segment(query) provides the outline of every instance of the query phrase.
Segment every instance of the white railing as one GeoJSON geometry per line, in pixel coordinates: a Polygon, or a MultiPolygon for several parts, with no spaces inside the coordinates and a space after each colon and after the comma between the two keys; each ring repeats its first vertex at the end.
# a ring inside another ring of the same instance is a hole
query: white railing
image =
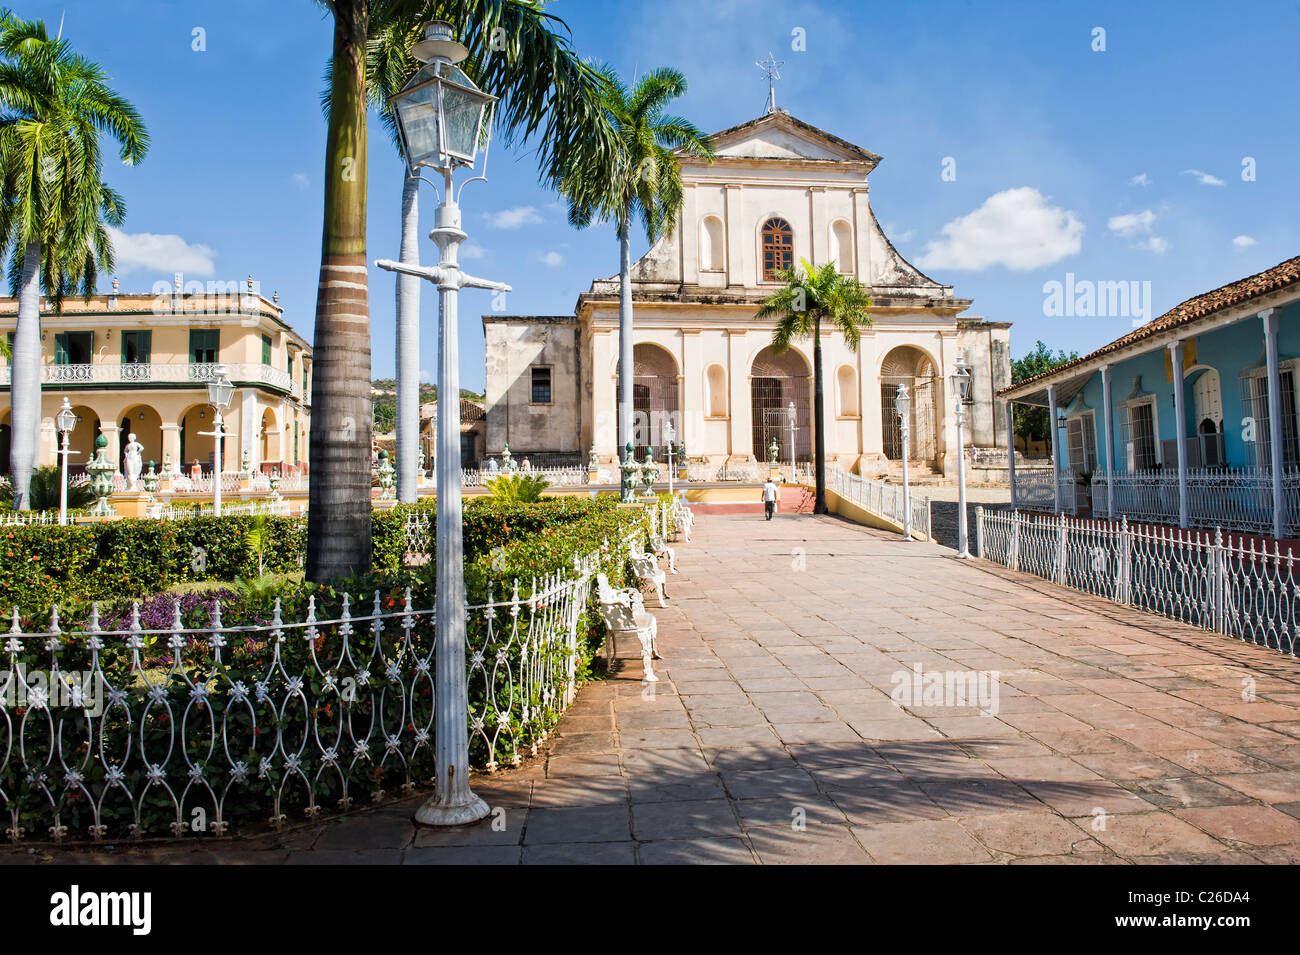
{"type": "MultiPolygon", "coordinates": [[[[287,371],[259,363],[203,363],[199,362],[121,363],[102,362],[89,364],[46,364],[42,366],[42,382],[50,384],[170,384],[187,383],[202,385],[219,377],[222,369],[235,384],[264,384],[300,397],[301,388],[294,392],[294,379],[287,371]]],[[[0,369],[0,385],[11,385],[11,369],[7,366],[0,369]]]]}
{"type": "Polygon", "coordinates": [[[2,511],[0,515],[0,527],[13,526],[44,525],[52,525],[57,524],[59,515],[57,511],[2,511]]]}
{"type": "MultiPolygon", "coordinates": [[[[227,626],[216,599],[194,595],[158,598],[113,618],[94,607],[88,618],[69,625],[57,612],[25,629],[16,610],[0,658],[0,819],[10,841],[226,834],[234,826],[304,817],[409,790],[433,776],[435,636],[433,611],[414,608],[408,588],[403,602],[374,593],[369,612],[354,613],[348,596],[328,614],[311,597],[301,617],[285,619],[278,598],[271,619],[261,625],[227,626]]],[[[517,579],[507,592],[467,608],[468,727],[472,762],[490,771],[533,755],[576,692],[579,628],[600,554],[574,561],[577,570],[536,579],[526,597],[517,579]]]]}
{"type": "Polygon", "coordinates": [[[510,471],[499,470],[494,472],[489,469],[462,469],[462,487],[483,487],[492,479],[510,473],[528,476],[539,475],[547,480],[551,486],[578,486],[587,484],[588,470],[584,467],[559,467],[555,468],[532,468],[527,470],[517,469],[510,471]]]}
{"type": "MultiPolygon", "coordinates": [[[[307,513],[307,506],[304,502],[296,511],[289,500],[238,501],[222,502],[222,516],[250,516],[263,515],[288,517],[307,513]]],[[[212,516],[216,513],[212,502],[196,502],[192,504],[179,504],[174,503],[157,503],[145,506],[147,516],[155,519],[178,520],[202,516],[212,516]]]]}
{"type": "MultiPolygon", "coordinates": [[[[1055,496],[1052,469],[1016,470],[1014,488],[1015,500],[1018,507],[1039,510],[1053,510],[1055,506],[1055,496]]],[[[1056,482],[1060,487],[1061,497],[1061,505],[1063,512],[1073,514],[1077,512],[1077,478],[1073,469],[1063,469],[1057,477],[1056,482]]]]}
{"type": "Polygon", "coordinates": [[[1281,552],[1276,541],[1225,537],[1221,530],[1191,530],[1099,520],[1079,520],[1063,516],[991,510],[976,509],[977,551],[981,558],[1097,596],[1295,656],[1300,608],[1300,590],[1292,551],[1281,552]]]}
{"type": "MultiPolygon", "coordinates": [[[[902,486],[869,479],[845,471],[838,466],[827,470],[827,487],[842,498],[870,512],[900,525],[904,525],[904,490],[902,486]]],[[[916,493],[914,489],[910,489],[911,519],[911,530],[927,539],[931,539],[931,507],[929,498],[916,493]]]]}
{"type": "MultiPolygon", "coordinates": [[[[1230,530],[1271,532],[1274,525],[1274,507],[1271,470],[1254,468],[1235,471],[1196,468],[1187,471],[1189,525],[1202,528],[1222,527],[1230,530]]],[[[1108,514],[1107,478],[1104,472],[1094,474],[1092,480],[1092,513],[1114,518],[1123,515],[1133,520],[1177,524],[1180,516],[1178,472],[1162,469],[1119,472],[1114,475],[1114,514],[1108,514]]],[[[1300,468],[1284,470],[1282,480],[1285,509],[1284,534],[1300,533],[1300,468]]]]}

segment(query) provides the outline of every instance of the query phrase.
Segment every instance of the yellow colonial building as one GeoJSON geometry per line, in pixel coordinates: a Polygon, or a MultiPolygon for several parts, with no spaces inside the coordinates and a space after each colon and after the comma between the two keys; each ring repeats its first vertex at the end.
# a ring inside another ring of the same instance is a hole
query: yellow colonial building
{"type": "MultiPolygon", "coordinates": [[[[41,302],[42,374],[42,417],[39,464],[58,464],[55,417],[66,395],[79,420],[70,440],[70,471],[83,471],[100,432],[107,438],[109,458],[122,467],[122,452],[131,433],[143,447],[142,460],[156,462],[157,470],[190,473],[195,465],[209,473],[214,465],[213,410],[208,403],[207,383],[224,372],[235,387],[231,405],[224,413],[223,471],[237,471],[245,462],[250,470],[293,472],[306,465],[309,432],[312,349],[284,319],[277,295],[268,301],[250,276],[246,283],[183,283],[179,274],[171,290],[163,283],[150,294],[119,294],[116,279],[111,294],[68,298],[59,314],[41,302]]],[[[6,363],[0,378],[0,471],[9,466],[11,367],[6,363]]],[[[0,298],[0,328],[12,338],[18,308],[15,298],[0,298]]]]}

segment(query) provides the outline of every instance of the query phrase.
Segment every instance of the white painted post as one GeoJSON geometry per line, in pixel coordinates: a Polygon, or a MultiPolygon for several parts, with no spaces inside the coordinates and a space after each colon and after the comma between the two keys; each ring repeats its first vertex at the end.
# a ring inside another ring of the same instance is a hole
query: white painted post
{"type": "Polygon", "coordinates": [[[1016,489],[1015,460],[1015,443],[1013,402],[1008,398],[1005,407],[1008,472],[1010,489],[1010,500],[1013,512],[1017,508],[1016,489]]]}
{"type": "Polygon", "coordinates": [[[977,551],[975,556],[983,557],[985,552],[984,539],[985,526],[984,525],[984,508],[979,504],[976,508],[977,551]]]}
{"type": "Polygon", "coordinates": [[[1282,482],[1283,459],[1282,454],[1282,410],[1280,372],[1278,352],[1278,308],[1269,308],[1258,313],[1264,324],[1267,379],[1267,393],[1269,412],[1270,456],[1273,502],[1273,538],[1281,538],[1288,519],[1285,510],[1282,482]]]}
{"type": "Polygon", "coordinates": [[[1115,448],[1112,415],[1112,367],[1109,364],[1102,366],[1103,416],[1105,435],[1104,445],[1106,456],[1107,506],[1107,517],[1113,520],[1115,515],[1114,501],[1115,465],[1115,448]]]}
{"type": "Polygon", "coordinates": [[[1048,385],[1047,390],[1049,405],[1049,425],[1048,434],[1051,445],[1051,452],[1054,512],[1059,515],[1063,512],[1060,488],[1059,446],[1059,435],[1057,418],[1058,410],[1054,385],[1048,385]]]}
{"type": "Polygon", "coordinates": [[[1189,517],[1186,420],[1184,404],[1183,357],[1182,340],[1168,344],[1168,348],[1171,356],[1174,399],[1178,476],[1179,525],[1183,529],[1189,526],[1189,517]]]}
{"type": "Polygon", "coordinates": [[[1067,542],[1065,515],[1057,513],[1057,520],[1058,524],[1056,582],[1062,585],[1066,584],[1067,542]]]}
{"type": "Polygon", "coordinates": [[[1013,510],[1011,514],[1012,530],[1012,534],[1010,548],[1010,559],[1009,564],[1012,570],[1020,570],[1020,539],[1021,517],[1017,511],[1013,510]]]}

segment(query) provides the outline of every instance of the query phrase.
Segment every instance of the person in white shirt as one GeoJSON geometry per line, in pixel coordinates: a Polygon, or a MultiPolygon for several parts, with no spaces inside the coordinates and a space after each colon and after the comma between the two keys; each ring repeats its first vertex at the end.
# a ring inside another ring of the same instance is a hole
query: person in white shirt
{"type": "Polygon", "coordinates": [[[777,485],[769,478],[764,484],[762,489],[763,493],[763,500],[765,507],[765,520],[771,520],[776,508],[777,498],[777,485]]]}

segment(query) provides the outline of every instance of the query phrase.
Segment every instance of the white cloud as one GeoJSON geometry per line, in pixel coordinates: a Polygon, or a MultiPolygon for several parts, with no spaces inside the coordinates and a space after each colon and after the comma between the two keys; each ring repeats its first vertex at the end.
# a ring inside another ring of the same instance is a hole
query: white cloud
{"type": "Polygon", "coordinates": [[[1073,212],[1051,205],[1039,191],[1031,187],[1020,187],[993,194],[976,210],[945,225],[940,238],[928,242],[917,263],[922,267],[977,270],[999,265],[1015,270],[1025,271],[1051,264],[1080,251],[1084,225],[1073,212]]]}
{"type": "Polygon", "coordinates": [[[558,268],[564,264],[564,257],[559,253],[552,250],[538,255],[539,260],[545,265],[550,268],[558,268]]]}
{"type": "Polygon", "coordinates": [[[1248,235],[1243,234],[1234,237],[1231,241],[1233,246],[1239,250],[1244,250],[1256,244],[1256,240],[1252,237],[1248,235]]]}
{"type": "Polygon", "coordinates": [[[1156,217],[1155,213],[1148,209],[1141,212],[1114,216],[1109,219],[1107,224],[1110,231],[1122,236],[1132,236],[1141,233],[1149,233],[1156,217]]]}
{"type": "Polygon", "coordinates": [[[1194,169],[1188,169],[1183,171],[1183,175],[1190,175],[1196,178],[1199,184],[1205,185],[1220,186],[1226,185],[1224,180],[1205,172],[1194,169]]]}
{"type": "Polygon", "coordinates": [[[500,229],[517,229],[526,225],[539,224],[543,221],[535,206],[520,206],[485,215],[492,227],[500,229]]]}
{"type": "Polygon", "coordinates": [[[1151,236],[1138,243],[1138,248],[1144,249],[1158,255],[1163,254],[1168,248],[1168,241],[1164,238],[1160,236],[1151,236]]]}
{"type": "Polygon", "coordinates": [[[893,223],[887,223],[884,228],[884,232],[891,242],[898,243],[903,243],[910,242],[915,236],[915,230],[912,228],[894,235],[895,227],[893,223]]]}
{"type": "Polygon", "coordinates": [[[209,276],[215,273],[214,261],[215,251],[204,245],[187,243],[180,235],[143,233],[128,234],[109,225],[108,232],[115,251],[117,273],[122,273],[142,269],[165,273],[181,272],[198,276],[209,276]]]}
{"type": "Polygon", "coordinates": [[[1142,186],[1144,187],[1150,185],[1151,181],[1147,174],[1144,172],[1132,177],[1130,180],[1130,184],[1142,186]]]}
{"type": "Polygon", "coordinates": [[[459,255],[462,260],[469,261],[474,261],[483,259],[487,254],[485,249],[476,243],[469,241],[460,246],[459,255]]]}
{"type": "Polygon", "coordinates": [[[307,175],[300,172],[292,173],[291,181],[295,187],[302,191],[306,191],[309,187],[310,181],[307,175]]]}

